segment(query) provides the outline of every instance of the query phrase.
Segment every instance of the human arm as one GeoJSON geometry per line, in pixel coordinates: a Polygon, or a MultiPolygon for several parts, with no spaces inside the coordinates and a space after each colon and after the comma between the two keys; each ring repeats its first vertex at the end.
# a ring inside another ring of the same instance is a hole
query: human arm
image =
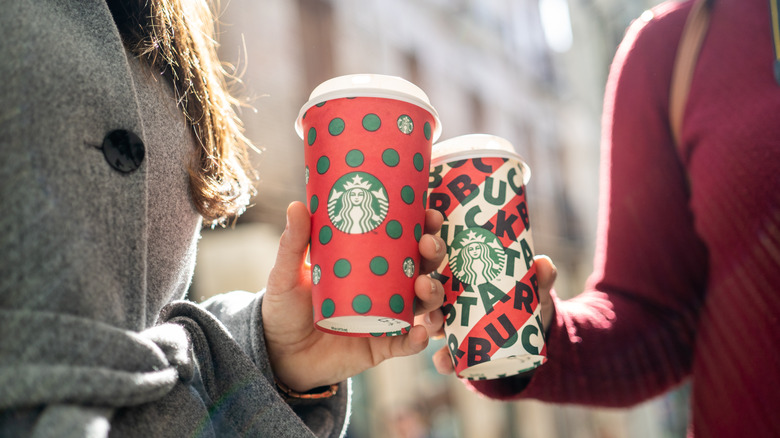
{"type": "MultiPolygon", "coordinates": [[[[293,390],[304,391],[317,387],[338,383],[389,358],[417,353],[427,346],[428,337],[436,332],[435,327],[441,327],[443,318],[438,309],[443,299],[443,290],[439,282],[421,274],[415,281],[416,303],[415,308],[419,316],[427,314],[433,319],[426,323],[422,317],[406,336],[374,338],[357,338],[329,335],[314,329],[311,310],[310,266],[305,261],[310,232],[309,215],[304,205],[296,202],[290,205],[288,212],[288,224],[281,238],[276,264],[271,273],[267,289],[261,295],[238,291],[215,296],[201,304],[225,324],[231,334],[258,365],[272,361],[275,375],[293,390]],[[319,376],[310,368],[315,365],[321,367],[319,376]]],[[[431,272],[444,258],[444,245],[440,238],[433,235],[440,226],[442,220],[439,213],[432,210],[426,213],[426,234],[420,239],[419,248],[423,257],[422,274],[431,272]]]]}
{"type": "MultiPolygon", "coordinates": [[[[279,252],[266,291],[258,294],[236,291],[215,296],[201,304],[224,325],[242,349],[273,385],[300,393],[289,397],[280,388],[279,392],[301,419],[319,436],[327,436],[340,430],[346,418],[349,392],[348,378],[390,357],[416,353],[426,347],[428,335],[423,327],[415,327],[405,336],[382,338],[350,338],[327,334],[314,329],[311,300],[310,267],[305,261],[309,237],[310,216],[302,203],[293,203],[288,210],[288,225],[280,240],[279,252]],[[337,385],[336,396],[331,396],[333,383],[337,385]],[[301,382],[300,376],[312,379],[301,382]],[[295,337],[293,342],[284,336],[295,337]]],[[[427,273],[442,261],[445,244],[432,235],[441,226],[441,215],[431,210],[426,217],[426,234],[420,239],[420,250],[423,257],[422,272],[427,273]]],[[[443,299],[443,290],[440,284],[423,274],[415,285],[418,313],[433,310],[433,319],[441,324],[442,317],[438,309],[443,299]]]]}
{"type": "Polygon", "coordinates": [[[530,397],[548,401],[610,406],[623,406],[640,402],[677,384],[689,374],[698,312],[707,276],[707,252],[696,233],[688,204],[686,176],[675,149],[668,126],[668,89],[676,43],[689,6],[669,4],[655,10],[656,17],[649,21],[638,21],[629,30],[615,58],[606,93],[603,123],[601,201],[596,255],[593,272],[583,293],[571,300],[561,300],[552,294],[555,312],[547,334],[548,362],[537,369],[529,380],[528,376],[467,383],[481,393],[500,399],[530,397]]]}

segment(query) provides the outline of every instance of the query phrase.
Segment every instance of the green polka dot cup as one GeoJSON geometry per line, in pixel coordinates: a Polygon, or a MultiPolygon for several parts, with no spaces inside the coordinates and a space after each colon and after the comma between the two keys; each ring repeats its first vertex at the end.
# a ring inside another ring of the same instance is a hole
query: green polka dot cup
{"type": "Polygon", "coordinates": [[[445,219],[439,234],[447,245],[447,258],[433,275],[442,282],[445,292],[445,301],[442,308],[445,316],[445,336],[455,370],[459,377],[474,380],[502,378],[532,369],[546,362],[546,349],[542,324],[531,230],[525,194],[525,185],[530,177],[530,170],[509,142],[499,137],[481,134],[473,134],[450,139],[433,146],[428,199],[429,207],[440,211],[445,219]]]}
{"type": "Polygon", "coordinates": [[[351,75],[332,79],[315,88],[296,121],[296,131],[304,142],[306,195],[312,223],[310,256],[312,269],[312,294],[315,325],[322,331],[350,336],[393,336],[407,333],[413,323],[414,281],[419,272],[420,256],[417,246],[423,232],[431,148],[440,131],[438,116],[425,94],[417,87],[401,78],[377,75],[351,75]]]}

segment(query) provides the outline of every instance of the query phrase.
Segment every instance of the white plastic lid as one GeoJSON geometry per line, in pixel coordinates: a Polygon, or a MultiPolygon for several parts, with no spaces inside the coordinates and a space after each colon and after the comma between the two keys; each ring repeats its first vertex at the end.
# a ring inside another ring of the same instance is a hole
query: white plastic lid
{"type": "Polygon", "coordinates": [[[432,150],[431,167],[436,166],[446,162],[465,159],[485,157],[498,157],[511,159],[517,161],[522,165],[523,173],[523,183],[526,185],[530,178],[530,169],[522,157],[516,151],[513,145],[507,140],[501,137],[487,134],[469,134],[452,138],[433,145],[432,150]]]}
{"type": "Polygon", "coordinates": [[[303,138],[302,118],[308,109],[317,104],[329,100],[350,97],[374,97],[396,99],[416,105],[428,111],[434,117],[435,123],[431,141],[436,141],[441,133],[441,125],[438,114],[430,102],[426,94],[418,87],[405,79],[395,76],[372,74],[356,74],[336,77],[323,82],[312,91],[307,102],[302,106],[295,123],[295,129],[299,137],[303,138]]]}

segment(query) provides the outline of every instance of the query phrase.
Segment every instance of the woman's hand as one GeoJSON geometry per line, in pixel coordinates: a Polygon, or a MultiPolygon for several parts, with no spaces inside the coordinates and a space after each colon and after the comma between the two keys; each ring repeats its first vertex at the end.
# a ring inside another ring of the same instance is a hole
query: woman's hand
{"type": "MultiPolygon", "coordinates": [[[[538,255],[534,257],[534,264],[536,265],[538,282],[540,303],[542,307],[541,313],[544,329],[548,330],[552,321],[554,310],[553,304],[550,292],[553,287],[557,274],[557,270],[550,258],[543,255],[538,255]]],[[[442,374],[449,374],[455,371],[450,357],[449,348],[446,346],[434,353],[432,360],[437,371],[442,374]]]]}
{"type": "MultiPolygon", "coordinates": [[[[295,391],[304,392],[316,387],[337,383],[377,365],[386,359],[419,353],[427,346],[429,337],[440,332],[443,322],[440,309],[444,296],[442,285],[425,274],[417,277],[414,286],[416,297],[415,309],[423,325],[414,325],[406,335],[391,337],[348,337],[329,334],[315,329],[312,316],[311,279],[310,266],[306,261],[306,253],[310,237],[310,215],[302,203],[294,202],[287,209],[287,226],[281,238],[276,263],[270,274],[262,306],[262,311],[265,339],[270,361],[277,379],[295,391]]],[[[433,235],[441,228],[442,216],[436,211],[429,209],[426,213],[425,233],[419,241],[419,249],[422,256],[421,273],[427,274],[439,266],[445,256],[445,246],[440,237],[433,235]]]]}

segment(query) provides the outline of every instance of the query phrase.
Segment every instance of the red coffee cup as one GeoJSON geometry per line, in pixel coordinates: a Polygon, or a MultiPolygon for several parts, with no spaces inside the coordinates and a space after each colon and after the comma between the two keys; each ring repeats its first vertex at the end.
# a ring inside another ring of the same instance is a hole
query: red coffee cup
{"type": "Polygon", "coordinates": [[[312,227],[310,254],[312,269],[312,289],[315,325],[322,331],[352,336],[391,336],[407,333],[413,322],[414,282],[419,270],[420,258],[418,244],[423,232],[431,146],[441,131],[438,116],[424,92],[406,80],[391,76],[364,74],[338,77],[327,81],[315,88],[296,121],[296,131],[304,141],[306,172],[306,192],[312,227]]]}

